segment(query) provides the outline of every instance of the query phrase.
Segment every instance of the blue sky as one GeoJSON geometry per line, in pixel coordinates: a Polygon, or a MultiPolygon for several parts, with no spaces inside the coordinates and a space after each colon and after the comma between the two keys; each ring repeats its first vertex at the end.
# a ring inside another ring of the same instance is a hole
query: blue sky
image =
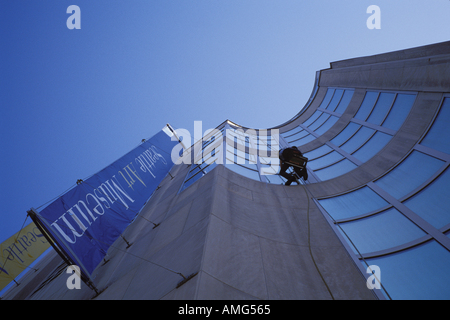
{"type": "Polygon", "coordinates": [[[203,121],[203,130],[215,127],[227,119],[248,127],[265,128],[281,124],[298,113],[308,99],[313,87],[316,71],[327,68],[330,62],[435,43],[449,40],[450,1],[328,0],[309,1],[291,0],[140,0],[89,1],[81,0],[10,1],[2,0],[0,8],[0,86],[1,180],[0,243],[20,229],[30,207],[37,208],[60,194],[77,181],[97,172],[137,146],[143,138],[151,137],[167,123],[193,132],[194,120],[203,121]],[[381,8],[381,30],[370,30],[366,27],[367,7],[374,4],[381,8]],[[74,4],[81,8],[81,30],[66,28],[67,8],[74,4]]]}

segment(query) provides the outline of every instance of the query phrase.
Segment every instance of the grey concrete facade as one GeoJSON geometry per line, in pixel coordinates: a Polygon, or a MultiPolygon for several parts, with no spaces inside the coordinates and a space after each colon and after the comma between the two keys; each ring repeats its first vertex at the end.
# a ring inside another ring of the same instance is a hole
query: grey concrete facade
{"type": "Polygon", "coordinates": [[[198,299],[274,300],[303,299],[384,299],[382,295],[367,288],[365,271],[315,200],[341,194],[371,183],[390,170],[410,153],[430,127],[444,96],[450,92],[450,42],[439,44],[368,57],[352,59],[331,63],[331,67],[320,72],[317,90],[309,106],[290,121],[277,128],[282,132],[289,131],[305,121],[317,110],[330,87],[354,89],[354,94],[346,110],[328,131],[301,147],[304,154],[327,143],[344,129],[357,112],[367,91],[371,89],[406,92],[417,91],[417,97],[409,114],[401,127],[385,147],[373,157],[350,172],[330,180],[298,186],[275,185],[249,179],[220,165],[183,191],[179,192],[189,168],[186,164],[176,166],[164,180],[136,219],[123,234],[130,246],[120,237],[108,251],[108,262],[96,268],[93,280],[100,294],[96,293],[83,284],[81,290],[68,290],[66,286],[67,274],[63,273],[38,290],[39,285],[63,262],[54,252],[44,259],[38,271],[23,278],[23,285],[10,289],[2,299],[153,299],[198,299]],[[196,274],[193,278],[177,288],[182,278],[196,274]]]}
{"type": "MultiPolygon", "coordinates": [[[[128,248],[126,243],[119,238],[108,253],[109,262],[98,267],[94,273],[94,280],[98,289],[103,291],[96,299],[291,299],[374,299],[374,294],[369,291],[346,251],[322,215],[308,198],[303,188],[288,189],[283,186],[265,184],[245,178],[220,165],[183,193],[177,194],[187,169],[180,166],[173,171],[174,179],[167,178],[161,183],[161,187],[148,203],[138,219],[125,231],[124,236],[132,245],[128,248]],[[180,287],[175,286],[184,279],[175,272],[188,276],[197,272],[197,275],[180,287]],[[150,221],[160,224],[156,229],[150,221]]],[[[45,287],[27,298],[34,299],[91,299],[96,293],[83,284],[81,290],[68,290],[66,286],[67,275],[63,273],[45,287]]]]}

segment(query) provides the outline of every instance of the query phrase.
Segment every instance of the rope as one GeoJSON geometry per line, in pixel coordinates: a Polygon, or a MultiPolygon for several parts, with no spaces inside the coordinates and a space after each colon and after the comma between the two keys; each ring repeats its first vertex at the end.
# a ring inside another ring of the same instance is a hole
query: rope
{"type": "Polygon", "coordinates": [[[320,270],[315,260],[314,256],[312,252],[311,243],[311,239],[310,214],[310,200],[307,189],[305,180],[302,185],[306,196],[308,201],[306,202],[308,203],[307,208],[307,213],[308,233],[308,245],[310,254],[316,269],[317,270],[319,274],[329,293],[333,300],[335,300],[335,299],[329,287],[320,270]]]}
{"type": "MultiPolygon", "coordinates": [[[[339,228],[351,244],[354,247],[358,254],[366,265],[368,268],[369,266],[368,262],[364,259],[364,258],[356,246],[352,241],[345,231],[342,228],[328,212],[327,211],[328,216],[332,219],[334,224],[339,228]]],[[[306,185],[306,181],[303,185],[303,186],[308,198],[308,234],[309,232],[309,203],[310,199],[309,199],[307,191],[309,192],[309,190],[306,185]]],[[[378,278],[374,275],[376,279],[383,289],[386,294],[391,301],[392,299],[387,291],[378,278]]],[[[311,247],[310,248],[310,252],[313,259],[314,261],[314,257],[312,256],[311,247]]],[[[309,240],[309,233],[308,235],[308,242],[309,240]]],[[[320,274],[320,272],[318,268],[317,270],[318,270],[320,274]]],[[[317,268],[317,264],[316,267],[317,268]]]]}
{"type": "MultiPolygon", "coordinates": [[[[358,249],[351,239],[347,234],[342,228],[339,223],[337,223],[331,215],[327,212],[328,216],[332,219],[335,225],[337,225],[341,231],[346,237],[350,243],[355,249],[362,260],[368,268],[370,267],[368,263],[358,249]]],[[[383,289],[386,294],[390,300],[392,300],[391,296],[389,294],[386,289],[378,278],[373,274],[380,285],[383,289]]]]}

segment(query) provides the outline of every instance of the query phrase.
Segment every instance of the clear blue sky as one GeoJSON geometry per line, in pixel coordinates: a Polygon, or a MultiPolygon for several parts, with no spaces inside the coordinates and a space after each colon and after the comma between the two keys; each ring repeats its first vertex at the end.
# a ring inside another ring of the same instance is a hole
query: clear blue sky
{"type": "Polygon", "coordinates": [[[313,1],[287,0],[89,0],[45,0],[2,0],[0,7],[0,81],[1,179],[0,242],[20,230],[28,209],[40,206],[58,195],[76,182],[102,169],[138,145],[142,139],[152,136],[167,123],[193,132],[194,120],[203,120],[203,129],[213,128],[227,119],[248,127],[265,128],[281,124],[298,113],[310,96],[317,70],[328,68],[330,62],[344,59],[381,53],[449,40],[450,1],[323,0],[313,1]],[[381,8],[381,30],[368,30],[366,8],[373,3],[381,8]],[[68,30],[66,8],[74,4],[81,8],[81,30],[68,30]]]}

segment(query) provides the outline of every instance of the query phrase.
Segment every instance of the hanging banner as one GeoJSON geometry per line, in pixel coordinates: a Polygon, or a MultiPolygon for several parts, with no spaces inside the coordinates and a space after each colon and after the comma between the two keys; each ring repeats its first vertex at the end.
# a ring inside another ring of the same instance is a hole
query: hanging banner
{"type": "Polygon", "coordinates": [[[178,143],[177,139],[171,138],[171,131],[166,126],[163,130],[121,158],[90,178],[85,180],[62,196],[38,213],[34,211],[32,217],[43,230],[51,237],[58,247],[70,260],[79,266],[82,272],[89,276],[106,254],[107,250],[133,220],[150,197],[154,191],[173,166],[171,159],[171,150],[178,143]]]}
{"type": "Polygon", "coordinates": [[[46,250],[50,247],[49,243],[41,233],[40,231],[32,221],[31,223],[2,243],[0,245],[0,291],[12,281],[33,262],[46,250]]]}

